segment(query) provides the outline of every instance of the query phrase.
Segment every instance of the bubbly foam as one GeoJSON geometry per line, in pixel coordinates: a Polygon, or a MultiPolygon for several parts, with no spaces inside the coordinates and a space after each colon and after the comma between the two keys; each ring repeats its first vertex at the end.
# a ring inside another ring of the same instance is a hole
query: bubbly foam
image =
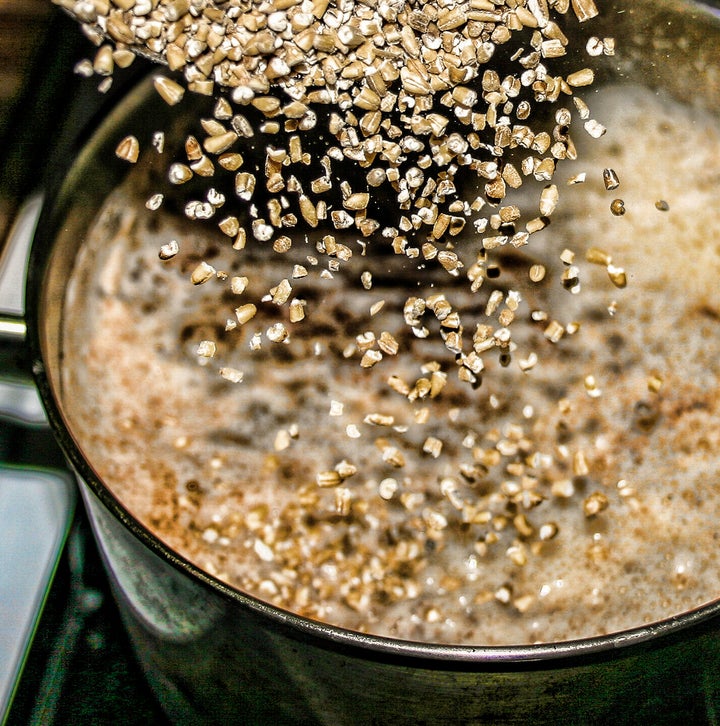
{"type": "Polygon", "coordinates": [[[697,606],[720,594],[714,550],[720,531],[718,394],[720,221],[713,207],[720,173],[720,132],[715,121],[636,87],[601,91],[593,106],[610,131],[557,174],[587,173],[587,183],[564,188],[552,225],[504,265],[508,289],[521,289],[523,323],[514,322],[515,359],[537,352],[539,362],[530,372],[490,363],[479,390],[456,381],[447,352],[403,332],[402,304],[413,290],[442,290],[463,311],[485,306],[487,295],[469,293],[467,281],[418,274],[404,259],[357,254],[330,277],[308,263],[316,240],[297,239],[286,256],[248,248],[240,254],[222,249],[222,240],[169,214],[147,212],[127,185],[109,199],[80,256],[66,299],[63,396],[70,424],[88,459],[127,508],[173,548],[218,578],[289,610],[346,627],[401,638],[450,643],[512,644],[593,636],[648,623],[697,606]],[[288,344],[267,342],[265,331],[286,313],[263,297],[295,264],[307,265],[309,276],[292,280],[293,292],[306,300],[307,321],[291,325],[288,344]],[[388,331],[400,342],[401,353],[365,370],[347,355],[348,346],[367,330],[388,331]],[[439,396],[413,401],[387,388],[388,375],[410,382],[431,376],[435,362],[451,375],[439,396]],[[215,268],[250,278],[242,296],[230,296],[217,278],[196,289],[187,281],[198,259],[211,259],[215,268]],[[614,287],[604,267],[585,262],[585,251],[599,247],[627,272],[627,288],[614,287]],[[574,250],[581,290],[575,295],[562,286],[560,252],[574,250]],[[318,487],[315,476],[346,461],[358,470],[336,487],[318,487]],[[258,315],[240,329],[224,332],[235,305],[258,301],[258,315]],[[160,266],[156,251],[171,238],[180,240],[181,254],[160,266]],[[550,273],[541,284],[529,283],[526,270],[531,262],[543,263],[550,273]],[[215,357],[198,361],[197,346],[205,338],[219,341],[215,357]],[[553,318],[566,330],[560,342],[550,343],[543,332],[553,318]],[[609,193],[601,182],[604,167],[616,171],[622,186],[609,193]],[[243,371],[242,383],[230,383],[217,374],[221,366],[243,371]],[[613,198],[622,198],[627,213],[618,218],[609,211],[613,198]],[[359,283],[362,272],[372,267],[374,283],[370,292],[359,283]],[[473,521],[457,501],[478,503],[473,521]],[[429,438],[442,442],[440,454],[424,449],[429,438]],[[250,352],[255,332],[263,339],[261,351],[250,352]],[[548,311],[548,321],[533,320],[532,311],[548,311]],[[608,508],[593,515],[593,500],[608,508]],[[387,416],[378,426],[367,414],[387,416]]]}

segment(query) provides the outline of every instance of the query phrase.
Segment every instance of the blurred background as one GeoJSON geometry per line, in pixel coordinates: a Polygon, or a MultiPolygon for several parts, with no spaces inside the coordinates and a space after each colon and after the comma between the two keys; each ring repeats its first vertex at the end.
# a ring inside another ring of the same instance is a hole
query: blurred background
{"type": "MultiPolygon", "coordinates": [[[[167,723],[149,690],[132,653],[113,600],[82,507],[77,507],[71,521],[53,523],[53,527],[68,533],[62,549],[51,554],[49,564],[55,578],[42,586],[27,633],[16,633],[30,644],[9,673],[10,703],[0,697],[0,724],[50,726],[93,724],[161,725],[167,723]]],[[[100,98],[96,79],[79,79],[73,72],[74,65],[84,57],[93,57],[93,47],[74,23],[47,0],[0,0],[0,271],[7,269],[7,241],[17,217],[27,199],[42,192],[72,157],[74,145],[88,119],[99,114],[110,98],[100,98]]],[[[8,481],[14,472],[47,477],[47,487],[68,487],[68,474],[52,475],[65,469],[64,459],[46,426],[26,424],[7,415],[5,392],[0,399],[0,562],[5,572],[0,574],[0,584],[24,593],[28,587],[22,570],[8,574],[8,558],[18,551],[7,544],[18,531],[27,530],[35,521],[29,497],[25,522],[7,521],[9,515],[17,520],[19,510],[12,502],[22,498],[21,480],[19,498],[8,481]]],[[[24,365],[13,346],[0,333],[0,381],[15,378],[24,365]]],[[[0,629],[0,662],[17,646],[7,638],[8,628],[0,629]]],[[[19,545],[30,553],[41,539],[40,534],[19,545]]],[[[8,596],[5,590],[5,602],[0,602],[0,616],[7,620],[8,596]]],[[[57,518],[67,518],[68,512],[57,511],[57,518]]],[[[6,693],[5,683],[0,683],[0,696],[6,693]]],[[[23,277],[13,268],[12,278],[23,277]]],[[[15,281],[21,290],[22,279],[15,281]]]]}
{"type": "Polygon", "coordinates": [[[30,102],[23,97],[32,84],[38,84],[38,75],[42,73],[39,62],[39,51],[47,41],[47,33],[56,14],[49,0],[0,0],[0,167],[2,174],[0,205],[0,238],[4,239],[19,194],[23,191],[25,174],[18,168],[23,152],[33,152],[32,136],[27,128],[30,102]]]}

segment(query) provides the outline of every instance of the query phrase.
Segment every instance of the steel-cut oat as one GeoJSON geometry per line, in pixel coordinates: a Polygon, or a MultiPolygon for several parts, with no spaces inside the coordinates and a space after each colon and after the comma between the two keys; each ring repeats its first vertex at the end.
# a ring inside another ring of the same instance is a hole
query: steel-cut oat
{"type": "MultiPolygon", "coordinates": [[[[240,251],[250,239],[271,244],[275,253],[287,253],[295,230],[325,229],[318,252],[327,259],[328,275],[357,251],[335,235],[358,234],[362,255],[382,243],[415,262],[421,279],[425,269],[438,267],[451,276],[466,276],[474,293],[501,271],[493,259],[505,247],[522,248],[548,224],[560,194],[552,180],[558,161],[576,158],[569,101],[594,137],[605,131],[574,92],[594,83],[594,70],[581,65],[561,26],[567,15],[583,22],[598,13],[592,2],[477,2],[436,6],[352,4],[336,6],[292,4],[287,8],[225,6],[208,71],[219,86],[233,88],[229,98],[219,97],[212,118],[201,118],[202,138],[187,134],[184,159],[170,164],[169,180],[179,186],[199,177],[215,180],[216,166],[234,174],[234,181],[216,181],[234,188],[234,198],[250,203],[251,221],[240,226],[236,213],[226,207],[228,195],[209,185],[206,199],[189,199],[184,210],[189,220],[214,220],[240,251]],[[528,181],[543,184],[536,211],[526,202],[523,209],[505,199],[528,181]],[[475,243],[455,249],[466,225],[476,232],[475,243]],[[293,24],[302,15],[311,24],[313,47],[304,48],[307,27],[293,24]],[[251,40],[267,32],[276,39],[259,51],[251,40]],[[286,62],[298,42],[305,51],[301,62],[286,62]],[[290,18],[282,31],[273,30],[277,12],[290,18]],[[236,148],[253,151],[250,164],[236,148]],[[284,74],[271,72],[284,59],[284,74]],[[228,46],[242,49],[228,57],[228,46]],[[317,40],[332,35],[333,43],[317,40]]],[[[496,354],[506,366],[514,348],[511,327],[522,293],[512,289],[506,298],[496,289],[487,308],[487,324],[461,320],[448,301],[408,299],[403,317],[417,338],[437,334],[457,357],[459,378],[472,385],[481,384],[485,354],[496,354]]],[[[169,60],[180,46],[190,53],[183,67],[190,89],[197,71],[198,41],[205,23],[220,23],[215,6],[195,5],[168,8],[161,4],[151,10],[122,6],[90,19],[72,7],[74,14],[119,41],[117,27],[129,27],[135,39],[130,46],[142,45],[146,26],[153,26],[151,50],[169,60]],[[169,32],[168,13],[175,19],[169,32]]],[[[397,343],[370,342],[361,351],[360,365],[367,368],[400,351],[397,343]]],[[[158,76],[154,84],[164,100],[173,106],[182,99],[184,89],[174,81],[158,76]]],[[[614,41],[597,38],[590,55],[614,54],[614,41]]],[[[137,158],[137,143],[118,145],[118,156],[132,162],[137,158]]],[[[305,318],[303,300],[291,302],[293,321],[305,318]]],[[[574,269],[565,272],[567,289],[579,291],[574,269]]],[[[546,337],[557,342],[564,334],[552,320],[546,337]]],[[[275,341],[285,341],[289,332],[278,326],[271,332],[275,341]]],[[[211,279],[210,267],[202,279],[195,284],[211,279]]]]}

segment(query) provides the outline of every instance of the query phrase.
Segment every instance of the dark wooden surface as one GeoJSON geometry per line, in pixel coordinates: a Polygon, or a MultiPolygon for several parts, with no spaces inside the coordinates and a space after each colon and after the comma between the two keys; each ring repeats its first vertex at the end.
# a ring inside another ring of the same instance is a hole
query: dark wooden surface
{"type": "Polygon", "coordinates": [[[0,0],[0,139],[4,144],[8,141],[6,137],[12,125],[12,120],[23,95],[33,74],[33,68],[39,63],[38,52],[43,43],[52,17],[57,11],[49,0],[0,0]]]}
{"type": "Polygon", "coordinates": [[[7,164],[2,163],[7,156],[2,152],[10,148],[17,133],[13,123],[20,111],[23,99],[34,76],[34,70],[40,63],[38,52],[45,39],[51,18],[56,11],[49,0],[0,0],[0,242],[4,238],[16,207],[17,195],[7,164]]]}
{"type": "Polygon", "coordinates": [[[25,81],[29,74],[30,67],[44,35],[53,7],[49,0],[1,0],[0,5],[0,129],[6,128],[6,123],[14,105],[20,95],[25,81]]]}

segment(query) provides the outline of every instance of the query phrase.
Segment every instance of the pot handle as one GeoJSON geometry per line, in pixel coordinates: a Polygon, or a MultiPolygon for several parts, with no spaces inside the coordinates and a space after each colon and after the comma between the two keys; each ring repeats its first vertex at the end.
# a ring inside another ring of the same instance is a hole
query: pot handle
{"type": "Polygon", "coordinates": [[[38,194],[29,198],[20,209],[4,244],[0,258],[0,418],[23,426],[46,427],[47,421],[41,401],[29,371],[23,365],[26,351],[25,344],[26,332],[24,294],[29,251],[43,202],[42,196],[38,194]]]}

